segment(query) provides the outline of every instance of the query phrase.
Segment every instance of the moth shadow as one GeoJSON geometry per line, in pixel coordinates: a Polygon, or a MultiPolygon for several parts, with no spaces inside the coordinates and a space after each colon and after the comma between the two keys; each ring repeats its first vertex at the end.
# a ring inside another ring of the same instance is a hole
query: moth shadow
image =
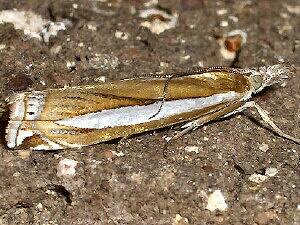
{"type": "Polygon", "coordinates": [[[262,121],[261,121],[257,118],[254,116],[249,113],[251,112],[245,112],[247,111],[241,113],[241,114],[246,117],[254,124],[257,126],[262,128],[275,135],[276,136],[280,136],[277,133],[266,124],[262,121]]]}

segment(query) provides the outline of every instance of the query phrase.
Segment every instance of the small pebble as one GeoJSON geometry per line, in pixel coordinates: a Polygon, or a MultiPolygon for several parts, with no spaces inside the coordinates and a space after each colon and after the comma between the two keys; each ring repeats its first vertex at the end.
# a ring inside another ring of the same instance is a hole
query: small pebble
{"type": "Polygon", "coordinates": [[[189,224],[189,220],[188,219],[183,217],[179,214],[176,214],[174,220],[173,218],[173,222],[172,225],[185,225],[189,224]]]}
{"type": "Polygon", "coordinates": [[[207,209],[212,212],[213,211],[218,210],[222,211],[226,210],[228,206],[227,205],[225,201],[225,199],[223,195],[220,190],[215,190],[213,193],[208,196],[208,200],[206,208],[207,209]]]}
{"type": "Polygon", "coordinates": [[[219,9],[218,11],[217,9],[217,14],[220,15],[222,15],[227,14],[228,10],[226,9],[219,9]]]}
{"type": "Polygon", "coordinates": [[[150,9],[141,10],[138,16],[145,19],[145,21],[141,23],[141,26],[148,28],[152,33],[159,34],[165,31],[166,30],[174,28],[177,24],[178,20],[178,14],[176,13],[171,14],[167,11],[155,8],[148,8],[150,9]]]}
{"type": "Polygon", "coordinates": [[[117,30],[115,33],[115,37],[122,40],[127,40],[129,36],[129,34],[125,32],[119,31],[117,30]]]}
{"type": "Polygon", "coordinates": [[[267,144],[263,143],[259,146],[259,150],[260,150],[264,152],[268,152],[266,151],[270,148],[269,147],[267,144]]]}
{"type": "Polygon", "coordinates": [[[76,173],[76,167],[78,163],[77,161],[70,159],[64,159],[60,161],[57,166],[57,176],[60,177],[74,177],[76,173]]]}
{"type": "Polygon", "coordinates": [[[73,60],[72,62],[68,61],[66,63],[67,68],[70,69],[74,68],[75,67],[75,63],[73,60]]]}
{"type": "Polygon", "coordinates": [[[227,27],[229,25],[228,21],[221,21],[220,26],[223,27],[227,27]]]}
{"type": "Polygon", "coordinates": [[[264,175],[258,174],[252,174],[248,179],[253,182],[256,183],[261,183],[265,181],[268,177],[264,175]]]}
{"type": "Polygon", "coordinates": [[[93,24],[94,23],[89,23],[88,25],[87,23],[87,27],[89,30],[96,31],[97,29],[97,25],[93,24]]]}
{"type": "Polygon", "coordinates": [[[185,151],[190,152],[194,152],[198,154],[199,152],[199,147],[195,146],[186,146],[185,149],[185,151]]]}
{"type": "Polygon", "coordinates": [[[43,207],[42,203],[38,203],[36,207],[40,212],[43,211],[43,207]]]}
{"type": "Polygon", "coordinates": [[[278,172],[277,168],[274,168],[270,167],[266,169],[265,174],[270,177],[274,177],[278,172]]]}

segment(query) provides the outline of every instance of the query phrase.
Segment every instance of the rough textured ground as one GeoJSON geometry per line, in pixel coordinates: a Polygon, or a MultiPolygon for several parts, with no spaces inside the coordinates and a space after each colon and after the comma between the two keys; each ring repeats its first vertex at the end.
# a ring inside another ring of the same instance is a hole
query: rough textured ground
{"type": "MultiPolygon", "coordinates": [[[[299,146],[275,135],[260,125],[258,115],[249,112],[210,124],[173,142],[164,150],[164,137],[171,136],[178,127],[138,135],[121,142],[115,141],[75,150],[48,152],[9,151],[3,141],[0,147],[0,224],[183,224],[260,224],[296,225],[300,223],[299,166],[299,146]],[[206,209],[209,194],[220,189],[228,206],[226,210],[210,211],[206,209]],[[58,173],[58,165],[64,158],[77,161],[75,176],[64,176],[58,173]],[[250,181],[249,176],[260,174],[265,180],[260,183],[250,181]],[[278,170],[277,175],[266,173],[271,168],[278,170]]],[[[72,21],[72,26],[52,37],[48,43],[25,36],[22,30],[15,30],[11,23],[0,24],[0,89],[1,105],[4,109],[4,99],[13,92],[27,90],[41,90],[50,88],[94,83],[104,76],[108,80],[137,76],[146,73],[181,71],[201,64],[205,66],[220,65],[243,67],[266,65],[287,61],[299,68],[299,6],[296,1],[267,1],[211,1],[205,0],[159,1],[158,5],[169,12],[178,13],[178,25],[158,35],[141,26],[143,19],[138,16],[139,10],[147,8],[142,0],[72,1],[45,0],[13,1],[0,0],[0,9],[30,10],[48,20],[57,21],[68,19],[72,21]],[[242,29],[248,34],[247,41],[235,62],[225,60],[219,52],[219,46],[215,38],[235,29],[242,29]],[[96,54],[106,54],[108,61],[101,61],[97,69],[91,62],[96,54]],[[116,31],[125,32],[129,37],[125,40],[115,37],[116,31]]],[[[275,85],[254,98],[272,117],[281,128],[296,136],[300,135],[300,73],[298,72],[282,87],[275,85]]],[[[6,125],[2,120],[1,127],[6,125]]],[[[1,137],[5,136],[2,129],[1,137]]]]}

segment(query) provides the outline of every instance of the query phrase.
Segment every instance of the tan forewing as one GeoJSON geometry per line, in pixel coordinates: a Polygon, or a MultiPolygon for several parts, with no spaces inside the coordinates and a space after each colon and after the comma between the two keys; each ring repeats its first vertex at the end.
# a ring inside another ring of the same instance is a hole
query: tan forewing
{"type": "Polygon", "coordinates": [[[69,118],[76,116],[100,111],[106,109],[113,109],[127,106],[142,105],[146,105],[162,99],[164,95],[164,89],[166,92],[166,100],[170,100],[192,98],[199,98],[232,91],[242,93],[250,89],[249,81],[240,74],[236,74],[227,72],[212,72],[213,78],[205,76],[193,78],[189,76],[179,77],[175,77],[167,81],[167,78],[145,79],[134,79],[109,82],[92,86],[85,86],[81,87],[52,90],[45,91],[46,97],[46,102],[40,120],[57,120],[69,118]]]}

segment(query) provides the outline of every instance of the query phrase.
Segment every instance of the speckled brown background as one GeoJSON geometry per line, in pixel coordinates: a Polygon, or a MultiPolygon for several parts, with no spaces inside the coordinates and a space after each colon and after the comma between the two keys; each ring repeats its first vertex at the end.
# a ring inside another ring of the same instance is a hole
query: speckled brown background
{"type": "MultiPolygon", "coordinates": [[[[0,224],[83,224],[202,224],[237,224],[264,225],[269,224],[296,225],[300,223],[299,166],[299,146],[275,135],[259,124],[260,118],[250,110],[242,114],[210,124],[174,141],[164,149],[164,137],[171,136],[178,127],[164,129],[135,136],[121,142],[115,141],[75,150],[48,152],[9,151],[3,141],[0,146],[0,224]],[[225,211],[210,211],[205,209],[208,195],[218,188],[224,196],[228,207],[225,211]],[[78,161],[75,177],[68,178],[57,175],[57,164],[65,158],[78,161]],[[251,174],[265,175],[266,168],[276,168],[279,172],[261,183],[252,182],[248,179],[251,174]],[[198,152],[188,152],[191,146],[197,146],[198,152]]],[[[48,20],[59,21],[67,18],[74,24],[45,43],[36,39],[26,38],[21,30],[15,30],[12,24],[0,24],[0,43],[6,46],[0,50],[0,86],[1,108],[5,107],[4,99],[14,92],[94,83],[100,76],[105,76],[107,80],[138,76],[147,73],[182,71],[201,64],[205,66],[218,65],[249,67],[274,64],[283,61],[293,63],[299,70],[300,22],[299,2],[295,0],[280,1],[276,0],[219,1],[199,0],[162,0],[157,4],[162,8],[179,14],[177,26],[158,35],[141,26],[138,11],[145,8],[144,1],[139,0],[75,1],[41,0],[15,1],[0,0],[0,10],[13,9],[32,11],[48,20]],[[248,34],[247,42],[243,47],[238,59],[234,62],[223,59],[219,52],[219,46],[215,38],[235,29],[242,29],[248,34]],[[96,53],[109,55],[118,59],[117,67],[93,69],[88,61],[96,53]],[[115,37],[116,30],[130,34],[125,41],[115,37]],[[88,30],[88,23],[97,26],[97,31],[88,30]],[[66,67],[67,61],[76,63],[72,68],[66,67]],[[218,11],[226,8],[227,13],[220,15],[218,11]],[[228,21],[228,26],[221,27],[222,21],[228,21]],[[231,20],[234,15],[239,21],[231,20]]],[[[276,86],[269,88],[254,98],[270,115],[282,130],[299,137],[300,131],[300,73],[296,72],[288,81],[284,87],[276,86]]],[[[1,127],[6,125],[2,120],[1,127]]],[[[2,129],[1,137],[5,136],[2,129]]]]}

